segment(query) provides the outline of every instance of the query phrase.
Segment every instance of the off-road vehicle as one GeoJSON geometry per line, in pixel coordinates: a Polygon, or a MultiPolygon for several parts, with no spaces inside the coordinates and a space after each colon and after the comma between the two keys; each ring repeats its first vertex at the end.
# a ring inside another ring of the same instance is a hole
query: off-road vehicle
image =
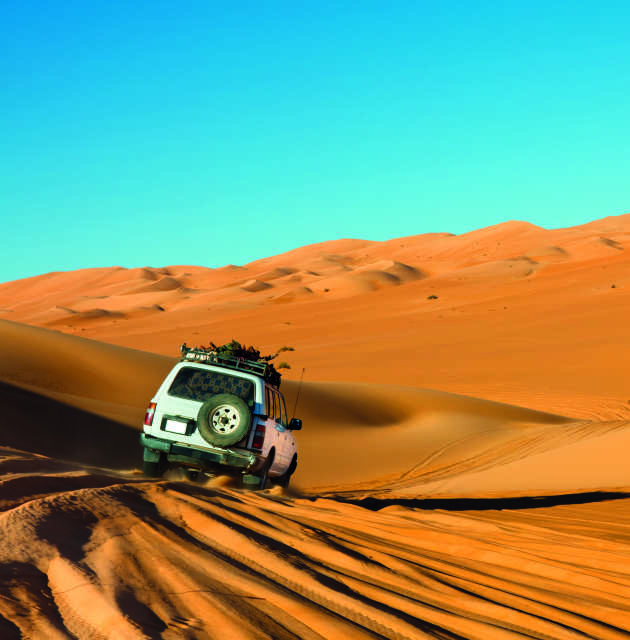
{"type": "Polygon", "coordinates": [[[268,481],[287,487],[297,467],[297,446],[292,432],[302,428],[301,419],[287,419],[285,399],[279,389],[281,375],[266,362],[249,360],[199,348],[189,348],[184,343],[181,347],[181,358],[166,377],[148,406],[140,439],[144,448],[143,473],[151,477],[161,477],[168,467],[181,467],[193,480],[201,474],[220,475],[227,474],[241,476],[244,484],[265,488],[268,481]]]}

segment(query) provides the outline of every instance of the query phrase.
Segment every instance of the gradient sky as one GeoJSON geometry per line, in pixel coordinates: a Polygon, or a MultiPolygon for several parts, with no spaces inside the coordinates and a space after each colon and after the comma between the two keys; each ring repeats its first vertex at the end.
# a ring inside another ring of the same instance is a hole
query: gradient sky
{"type": "Polygon", "coordinates": [[[101,266],[235,265],[315,242],[350,236],[375,240],[436,231],[459,233],[516,218],[550,228],[564,227],[630,211],[630,10],[629,2],[373,2],[162,2],[75,1],[10,3],[0,0],[0,219],[3,242],[0,254],[0,282],[52,271],[101,266]]]}

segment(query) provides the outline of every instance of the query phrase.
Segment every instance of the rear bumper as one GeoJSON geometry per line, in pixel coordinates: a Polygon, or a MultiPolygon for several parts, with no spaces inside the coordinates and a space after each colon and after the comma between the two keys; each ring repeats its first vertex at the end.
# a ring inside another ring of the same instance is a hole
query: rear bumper
{"type": "Polygon", "coordinates": [[[159,453],[165,453],[168,461],[185,465],[210,469],[217,466],[234,468],[245,471],[259,467],[259,456],[250,452],[211,447],[205,448],[200,448],[173,442],[154,437],[145,433],[140,433],[140,442],[145,450],[145,459],[159,458],[159,453]]]}

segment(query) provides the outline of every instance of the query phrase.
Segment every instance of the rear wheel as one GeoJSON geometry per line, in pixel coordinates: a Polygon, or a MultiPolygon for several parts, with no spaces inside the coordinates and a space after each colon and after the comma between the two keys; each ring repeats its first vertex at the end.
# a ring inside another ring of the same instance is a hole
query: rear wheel
{"type": "Polygon", "coordinates": [[[157,478],[162,477],[165,471],[165,464],[163,459],[156,462],[149,461],[143,460],[143,475],[147,477],[153,478],[157,478]]]}
{"type": "Polygon", "coordinates": [[[168,462],[165,453],[148,448],[144,448],[143,451],[143,468],[142,466],[143,473],[146,477],[157,478],[163,476],[168,467],[168,462]]]}
{"type": "Polygon", "coordinates": [[[188,480],[192,482],[198,482],[200,477],[201,473],[199,470],[195,469],[184,468],[183,471],[184,477],[188,480]]]}
{"type": "Polygon", "coordinates": [[[275,455],[275,450],[272,449],[268,457],[258,475],[260,480],[258,489],[264,490],[268,482],[269,475],[269,470],[273,463],[275,455]]]}
{"type": "Polygon", "coordinates": [[[291,463],[285,472],[275,480],[275,484],[285,488],[289,486],[291,478],[295,471],[297,467],[297,454],[295,454],[292,459],[291,463]]]}

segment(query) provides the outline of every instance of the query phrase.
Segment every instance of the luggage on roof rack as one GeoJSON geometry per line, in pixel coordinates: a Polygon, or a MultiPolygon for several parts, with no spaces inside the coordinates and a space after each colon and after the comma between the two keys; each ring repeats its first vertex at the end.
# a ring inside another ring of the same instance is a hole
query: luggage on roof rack
{"type": "Polygon", "coordinates": [[[250,372],[261,377],[267,382],[272,385],[279,388],[281,380],[281,374],[277,371],[273,365],[266,361],[258,361],[247,359],[241,356],[232,355],[201,347],[188,347],[184,342],[180,347],[181,357],[181,361],[197,362],[222,366],[230,369],[250,372]]]}

